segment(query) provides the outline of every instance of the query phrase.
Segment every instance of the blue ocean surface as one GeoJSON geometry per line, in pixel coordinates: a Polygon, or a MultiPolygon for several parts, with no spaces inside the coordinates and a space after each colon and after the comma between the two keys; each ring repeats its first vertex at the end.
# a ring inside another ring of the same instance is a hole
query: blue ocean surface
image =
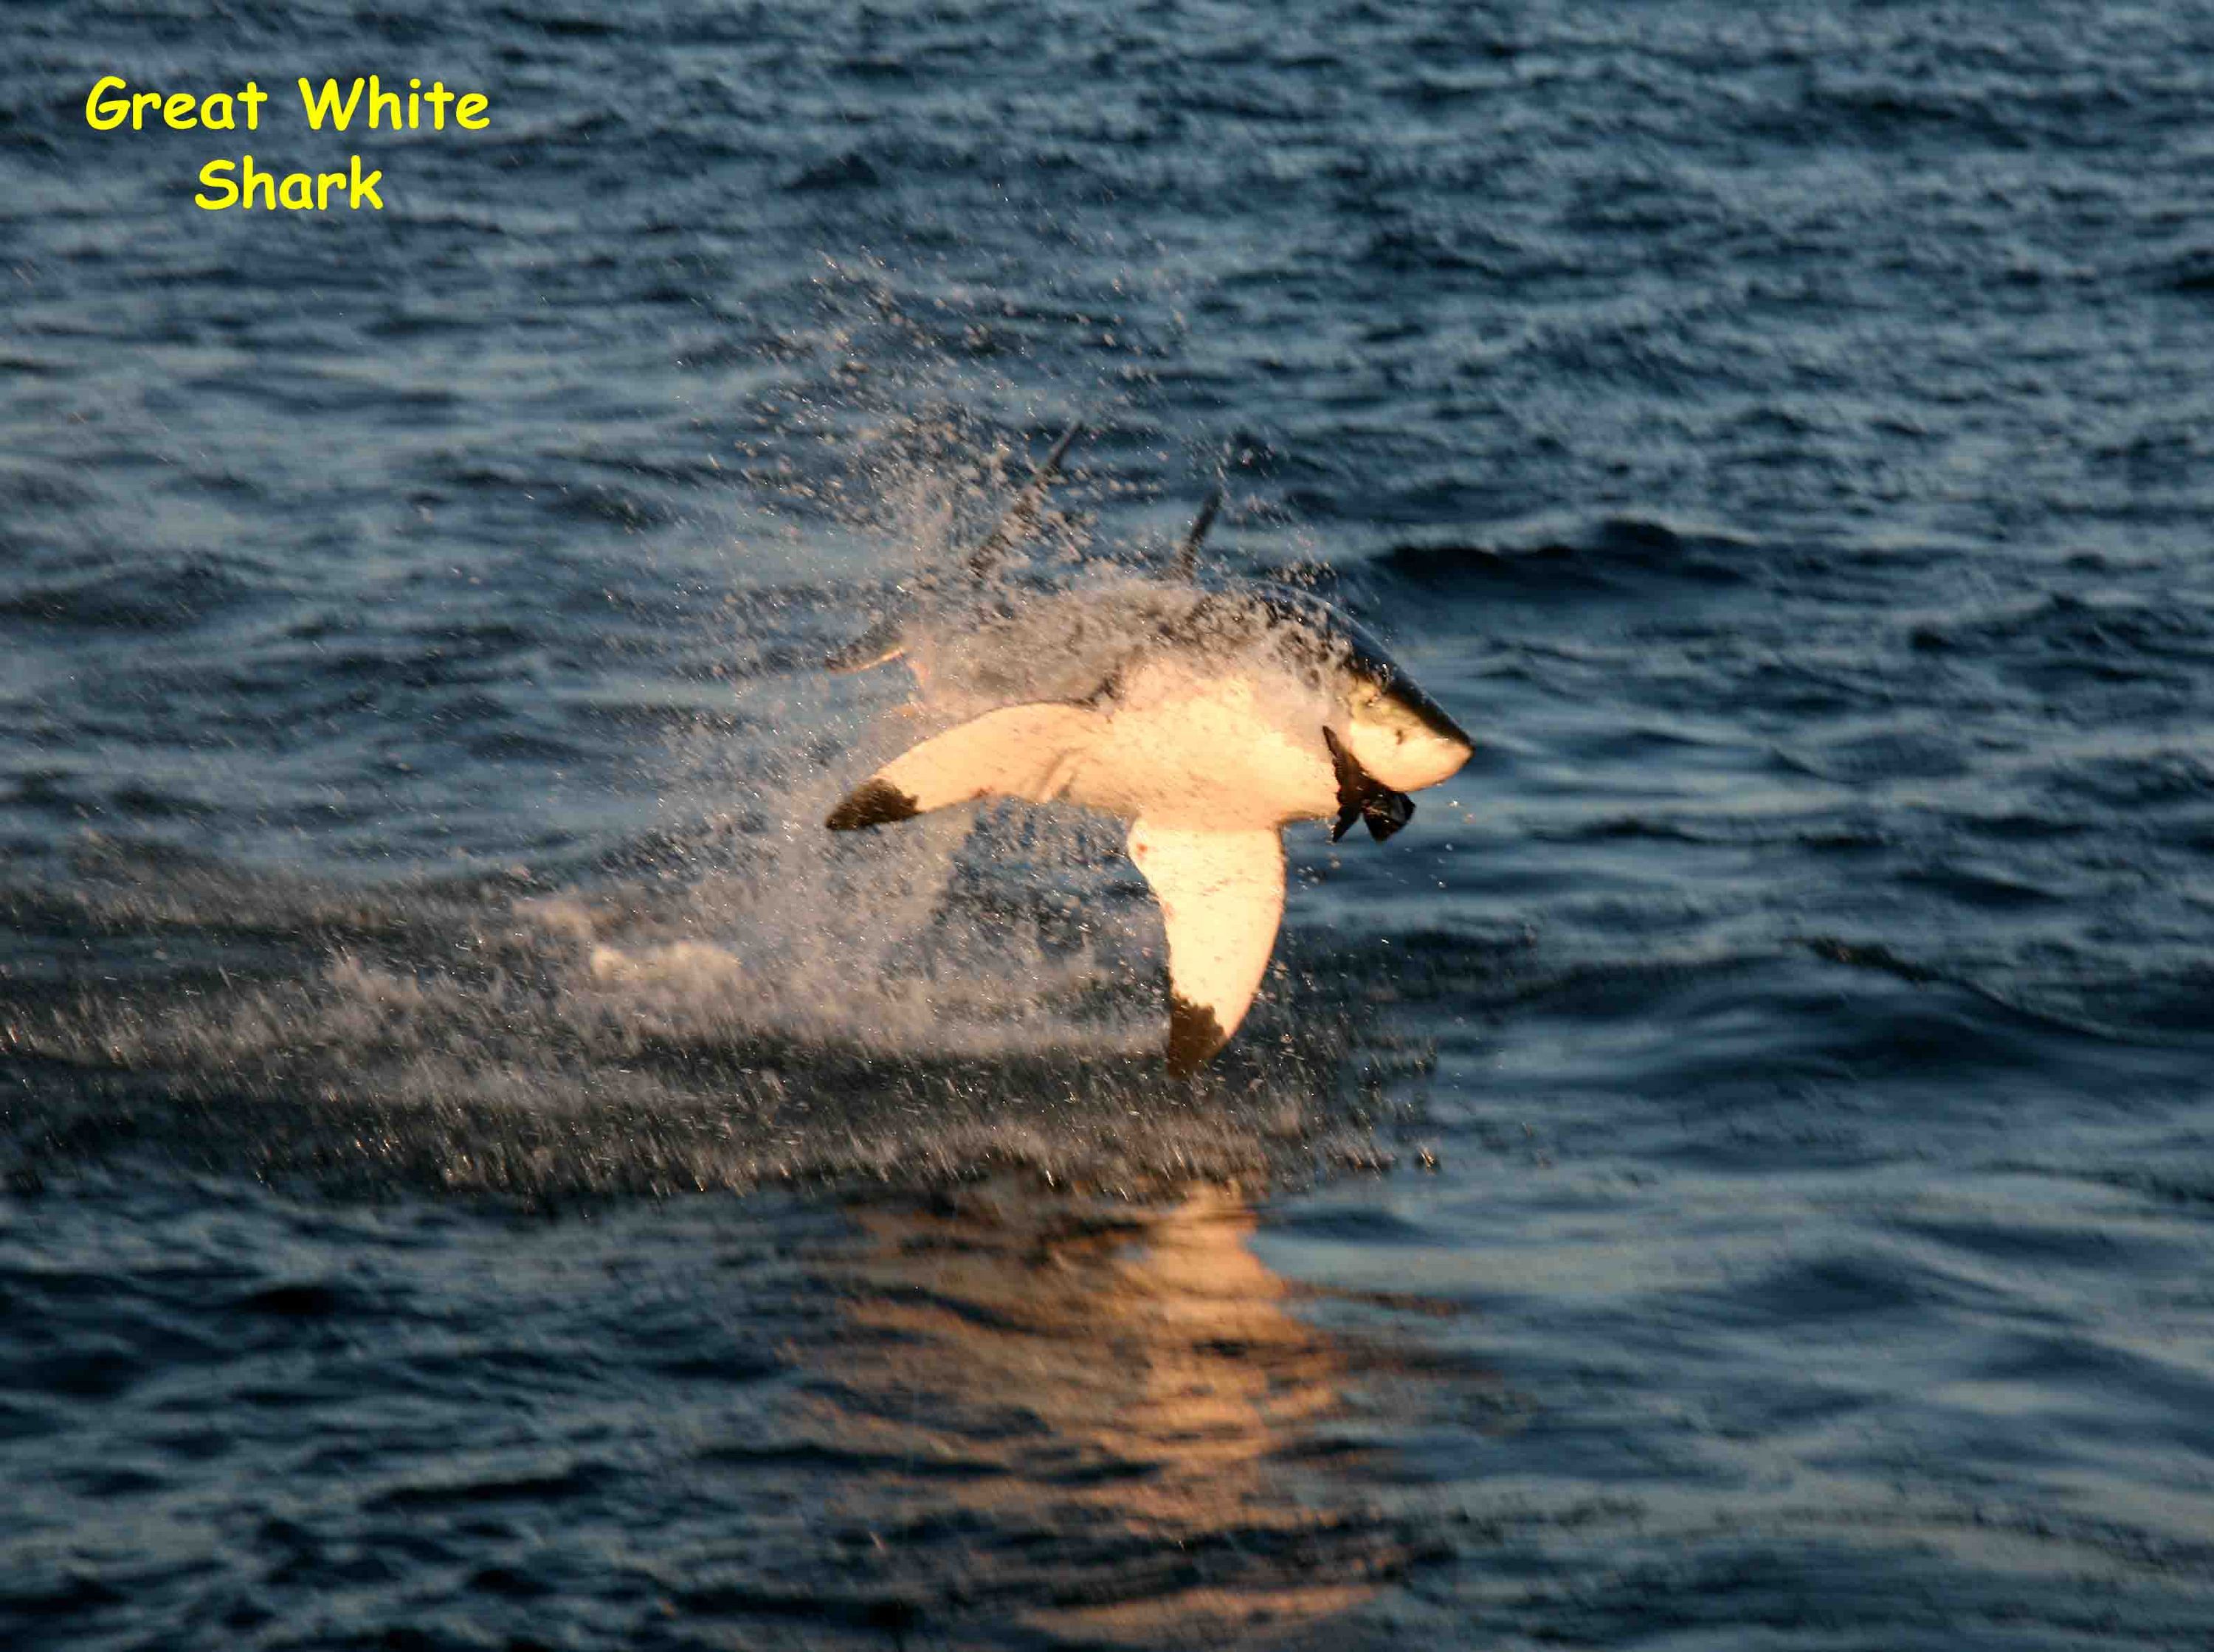
{"type": "Polygon", "coordinates": [[[1148,1647],[2203,1648],[2214,1630],[2214,16],[2209,5],[1153,3],[11,0],[0,22],[0,1636],[9,1649],[1148,1647]],[[820,662],[957,563],[1075,418],[1087,427],[1007,596],[1164,562],[1217,479],[1216,571],[1294,582],[1358,617],[1478,741],[1388,844],[1300,826],[1278,961],[1238,1039],[1196,1083],[1165,1076],[1159,920],[1111,821],[1011,803],[834,838],[824,811],[927,727],[898,669],[833,677],[820,662]],[[309,130],[294,82],[373,75],[484,94],[485,129],[309,130]],[[202,210],[199,168],[251,152],[265,171],[381,169],[381,210],[202,210]],[[269,93],[258,131],[93,130],[84,100],[110,74],[136,90],[269,93]]]}

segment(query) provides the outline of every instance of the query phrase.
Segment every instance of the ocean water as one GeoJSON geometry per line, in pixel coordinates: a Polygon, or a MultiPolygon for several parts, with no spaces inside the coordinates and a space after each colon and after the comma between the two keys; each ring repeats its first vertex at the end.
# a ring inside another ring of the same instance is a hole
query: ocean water
{"type": "Polygon", "coordinates": [[[0,17],[0,1633],[9,1648],[1429,1646],[1813,1649],[2197,1647],[2214,1627],[2214,8],[2109,5],[834,4],[17,0],[0,17]],[[1389,844],[1298,829],[1280,960],[1239,1039],[1196,1085],[1164,1077],[1159,921],[1108,823],[1013,805],[834,840],[823,810],[921,728],[896,672],[831,678],[817,664],[974,542],[1065,424],[1088,426],[1006,600],[1164,558],[1219,477],[1218,569],[1315,589],[1375,628],[1481,745],[1389,844]],[[293,77],[376,74],[485,94],[485,131],[308,131],[293,77]],[[382,211],[202,212],[198,168],[251,149],[266,170],[382,168],[382,211]],[[268,90],[261,132],[89,131],[83,100],[104,73],[144,90],[268,90]]]}

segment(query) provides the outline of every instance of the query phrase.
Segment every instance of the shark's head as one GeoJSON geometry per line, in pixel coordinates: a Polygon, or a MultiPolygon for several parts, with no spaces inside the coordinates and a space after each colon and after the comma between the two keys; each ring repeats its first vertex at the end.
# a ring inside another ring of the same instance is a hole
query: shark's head
{"type": "Polygon", "coordinates": [[[1344,710],[1343,746],[1364,771],[1387,788],[1408,793],[1437,784],[1459,770],[1473,753],[1474,741],[1410,676],[1373,636],[1334,607],[1306,593],[1275,588],[1259,599],[1272,621],[1296,641],[1296,650],[1320,666],[1324,680],[1344,710]]]}
{"type": "Polygon", "coordinates": [[[1473,741],[1434,701],[1403,674],[1388,681],[1349,672],[1345,690],[1348,718],[1343,740],[1348,752],[1371,777],[1395,790],[1410,792],[1440,783],[1459,770],[1473,753],[1473,741]]]}

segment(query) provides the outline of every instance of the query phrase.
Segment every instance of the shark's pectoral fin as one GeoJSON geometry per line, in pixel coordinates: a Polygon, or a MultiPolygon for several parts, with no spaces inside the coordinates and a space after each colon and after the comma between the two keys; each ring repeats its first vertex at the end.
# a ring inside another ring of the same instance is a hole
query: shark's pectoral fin
{"type": "Polygon", "coordinates": [[[1033,704],[999,709],[921,742],[887,765],[845,798],[825,820],[830,830],[847,831],[884,824],[988,796],[1016,797],[1040,802],[1051,801],[1067,790],[1077,761],[1095,739],[1105,719],[1081,707],[1058,704],[1033,704]]]}
{"type": "Polygon", "coordinates": [[[1285,863],[1280,836],[1274,829],[1226,831],[1161,826],[1141,819],[1134,824],[1128,838],[1129,855],[1150,883],[1161,910],[1167,943],[1171,993],[1171,1027],[1166,1058],[1171,1075],[1186,1076],[1207,1062],[1226,1044],[1241,1022],[1265,972],[1281,921],[1285,887],[1285,863]]]}
{"type": "Polygon", "coordinates": [[[1380,843],[1394,834],[1412,818],[1416,806],[1408,796],[1383,786],[1361,767],[1330,728],[1325,726],[1322,732],[1334,764],[1339,812],[1331,831],[1332,842],[1339,840],[1357,819],[1364,820],[1373,839],[1380,843]]]}

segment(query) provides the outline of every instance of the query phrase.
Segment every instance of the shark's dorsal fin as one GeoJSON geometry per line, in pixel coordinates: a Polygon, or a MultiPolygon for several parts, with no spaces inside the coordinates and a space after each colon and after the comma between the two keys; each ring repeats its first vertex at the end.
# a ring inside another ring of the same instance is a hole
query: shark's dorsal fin
{"type": "Polygon", "coordinates": [[[1224,490],[1219,484],[1210,491],[1179,548],[1174,568],[1177,576],[1188,580],[1196,577],[1198,550],[1223,503],[1224,490]]]}
{"type": "Polygon", "coordinates": [[[1171,1017],[1166,1062],[1172,1076],[1187,1076],[1206,1063],[1226,1043],[1244,1018],[1266,970],[1281,921],[1285,887],[1285,864],[1280,833],[1273,829],[1222,830],[1162,826],[1141,818],[1132,826],[1127,844],[1132,858],[1152,887],[1162,913],[1168,954],[1171,1017]]]}
{"type": "Polygon", "coordinates": [[[1036,467],[1030,479],[990,533],[969,552],[965,565],[971,576],[980,580],[987,577],[1008,550],[1035,529],[1046,494],[1059,474],[1063,459],[1083,428],[1082,420],[1076,420],[1069,425],[1045,459],[1036,467]]]}
{"type": "Polygon", "coordinates": [[[1330,832],[1333,843],[1340,839],[1357,818],[1365,821],[1373,839],[1382,843],[1405,825],[1416,811],[1414,802],[1404,794],[1384,786],[1362,769],[1331,729],[1325,725],[1322,734],[1333,761],[1340,811],[1330,832]]]}

